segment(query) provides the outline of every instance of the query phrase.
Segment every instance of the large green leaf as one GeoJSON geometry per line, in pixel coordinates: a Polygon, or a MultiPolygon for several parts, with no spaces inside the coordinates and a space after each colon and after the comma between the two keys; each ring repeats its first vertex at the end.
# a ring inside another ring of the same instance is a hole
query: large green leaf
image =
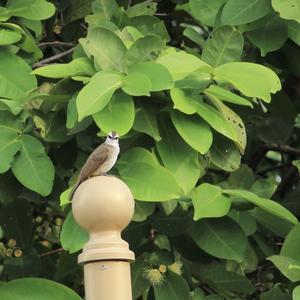
{"type": "Polygon", "coordinates": [[[76,103],[78,111],[79,121],[80,121],[85,117],[92,114],[96,113],[101,110],[107,105],[115,91],[122,86],[123,82],[123,76],[119,73],[108,71],[101,71],[92,77],[91,81],[80,91],[77,97],[76,103]]]}
{"type": "Polygon", "coordinates": [[[183,194],[175,179],[172,173],[166,169],[158,165],[149,164],[144,162],[133,163],[125,168],[118,168],[123,180],[128,184],[128,185],[132,191],[135,199],[145,201],[155,202],[160,201],[166,201],[172,199],[178,198],[183,194]]]}
{"type": "Polygon", "coordinates": [[[135,299],[139,298],[150,285],[149,281],[145,279],[144,275],[145,269],[147,266],[143,260],[141,259],[137,259],[131,266],[131,273],[132,291],[133,293],[132,298],[135,299]]]}
{"type": "Polygon", "coordinates": [[[272,5],[275,11],[279,12],[281,18],[290,20],[294,20],[300,23],[300,1],[298,0],[272,0],[272,5]]]}
{"type": "Polygon", "coordinates": [[[288,34],[289,38],[295,42],[299,47],[300,45],[300,23],[299,23],[295,21],[291,20],[292,21],[288,21],[288,34]]]}
{"type": "Polygon", "coordinates": [[[287,257],[280,255],[274,255],[267,258],[269,260],[278,268],[283,275],[293,282],[299,281],[300,279],[300,261],[287,257]]]}
{"type": "Polygon", "coordinates": [[[151,84],[150,89],[150,91],[160,91],[169,89],[173,87],[174,83],[172,78],[169,72],[165,67],[160,64],[159,64],[152,62],[144,62],[146,63],[142,63],[134,65],[130,70],[130,72],[138,73],[147,76],[150,80],[151,84]]]}
{"type": "Polygon", "coordinates": [[[74,291],[67,287],[63,285],[46,279],[36,278],[23,278],[8,282],[0,287],[0,298],[7,300],[52,300],[54,296],[56,300],[66,300],[64,299],[73,300],[83,300],[74,291]]]}
{"type": "Polygon", "coordinates": [[[157,63],[161,64],[166,67],[175,81],[182,79],[188,75],[201,68],[206,69],[204,70],[210,69],[209,65],[208,65],[197,57],[183,51],[175,52],[177,51],[169,51],[169,52],[159,57],[156,61],[157,63]],[[184,64],[182,63],[184,60],[184,64]]]}
{"type": "Polygon", "coordinates": [[[212,133],[210,127],[203,120],[196,116],[187,116],[181,113],[176,111],[172,111],[171,116],[172,121],[176,129],[181,136],[185,141],[187,143],[194,149],[204,155],[210,148],[212,144],[212,133]]]}
{"type": "Polygon", "coordinates": [[[203,0],[190,0],[189,2],[192,15],[202,23],[209,26],[213,26],[214,25],[217,14],[222,5],[227,1],[225,0],[209,0],[211,1],[203,0]]]}
{"type": "Polygon", "coordinates": [[[300,255],[299,251],[300,243],[300,223],[299,223],[294,226],[287,236],[282,246],[280,253],[280,255],[292,258],[293,259],[300,261],[300,255]]]}
{"type": "Polygon", "coordinates": [[[200,165],[198,159],[198,153],[184,142],[175,129],[172,125],[169,119],[163,118],[160,123],[160,133],[162,138],[161,141],[156,143],[156,147],[164,165],[172,172],[178,183],[178,184],[183,190],[186,196],[193,189],[199,177],[200,173],[200,165]]]}
{"type": "Polygon", "coordinates": [[[153,107],[143,104],[143,105],[137,108],[134,122],[133,126],[134,130],[145,133],[149,135],[155,139],[158,142],[161,138],[159,133],[158,128],[156,117],[156,113],[153,107]]]}
{"type": "Polygon", "coordinates": [[[222,24],[239,25],[249,23],[254,21],[263,17],[272,11],[272,8],[269,0],[250,0],[246,1],[242,0],[229,0],[225,5],[222,12],[222,24]]]}
{"type": "Polygon", "coordinates": [[[47,1],[43,0],[9,0],[7,4],[7,8],[9,11],[10,15],[21,17],[32,20],[42,20],[50,18],[55,12],[55,6],[51,3],[47,1]]]}
{"type": "Polygon", "coordinates": [[[165,41],[162,40],[159,36],[153,35],[148,35],[143,37],[136,40],[131,46],[128,50],[125,58],[127,67],[131,67],[135,65],[143,62],[150,61],[154,60],[157,55],[165,46],[165,41]]]}
{"type": "Polygon", "coordinates": [[[270,93],[275,93],[281,89],[281,85],[280,81],[278,77],[273,71],[268,68],[264,66],[252,63],[240,62],[232,62],[216,67],[214,71],[215,76],[220,79],[226,81],[230,83],[242,92],[245,96],[252,97],[256,97],[261,99],[269,103],[271,99],[270,93]]]}
{"type": "Polygon", "coordinates": [[[297,218],[283,206],[277,202],[274,201],[269,199],[264,199],[249,191],[243,190],[224,190],[223,192],[228,195],[236,197],[240,197],[271,213],[279,217],[292,223],[293,224],[297,224],[298,222],[297,218]]]}
{"type": "Polygon", "coordinates": [[[195,242],[198,246],[200,248],[211,255],[219,258],[228,259],[234,260],[239,262],[243,261],[245,255],[247,243],[247,239],[243,231],[238,224],[229,218],[223,217],[225,218],[209,219],[201,220],[195,223],[195,224],[190,231],[190,235],[195,242]]]}
{"type": "Polygon", "coordinates": [[[36,75],[38,75],[50,78],[62,78],[74,76],[81,76],[79,75],[85,76],[87,75],[92,76],[95,72],[90,62],[87,58],[79,58],[75,59],[69,63],[65,64],[52,64],[35,69],[32,73],[36,75]]]}
{"type": "Polygon", "coordinates": [[[103,0],[99,1],[93,2],[93,11],[96,13],[102,14],[105,18],[105,19],[110,20],[111,18],[118,8],[118,6],[115,0],[103,0]]]}
{"type": "Polygon", "coordinates": [[[95,60],[100,67],[104,70],[114,70],[124,72],[124,61],[127,50],[121,39],[113,32],[109,30],[102,27],[99,27],[92,30],[88,33],[87,40],[84,45],[90,54],[93,55],[95,60]]]}
{"type": "Polygon", "coordinates": [[[173,88],[170,93],[172,100],[174,104],[174,109],[177,109],[186,114],[191,115],[197,112],[198,107],[195,99],[187,94],[186,92],[181,89],[177,88],[173,88]]]}
{"type": "Polygon", "coordinates": [[[132,218],[132,221],[136,222],[140,222],[146,220],[148,216],[150,216],[155,211],[156,205],[154,202],[150,202],[136,201],[134,210],[134,214],[132,218]]]}
{"type": "Polygon", "coordinates": [[[222,190],[220,187],[212,185],[207,183],[204,183],[199,186],[193,190],[192,195],[192,199],[194,207],[194,220],[198,220],[202,218],[221,217],[226,215],[229,211],[231,204],[230,198],[222,196],[222,190]]]}
{"type": "Polygon", "coordinates": [[[280,18],[276,15],[275,15],[265,21],[264,27],[254,30],[248,33],[247,36],[252,43],[260,49],[262,56],[266,56],[267,53],[280,49],[286,41],[288,37],[288,30],[286,22],[280,18]]]}
{"type": "Polygon", "coordinates": [[[203,92],[207,92],[212,95],[222,100],[223,101],[235,104],[244,106],[248,106],[253,107],[252,103],[248,100],[237,95],[229,90],[228,90],[216,85],[211,85],[203,92]]]}
{"type": "Polygon", "coordinates": [[[0,71],[0,97],[11,99],[19,101],[25,100],[26,94],[32,89],[36,88],[37,84],[35,76],[30,74],[32,70],[27,63],[18,56],[1,50],[0,55],[1,66],[0,71]]]}
{"type": "Polygon", "coordinates": [[[169,270],[164,279],[163,283],[160,285],[155,286],[154,289],[155,299],[168,300],[179,300],[188,299],[190,298],[189,293],[189,288],[187,283],[184,278],[170,271],[169,270]]]}
{"type": "Polygon", "coordinates": [[[219,111],[222,115],[228,125],[232,129],[234,133],[233,137],[227,136],[230,138],[235,142],[239,149],[242,154],[244,154],[245,149],[247,141],[245,126],[241,118],[233,111],[222,102],[216,97],[208,92],[205,92],[205,93],[213,104],[219,111]]]}
{"type": "Polygon", "coordinates": [[[201,58],[206,62],[212,66],[215,67],[222,64],[230,62],[239,61],[242,53],[244,44],[244,40],[242,35],[239,31],[234,28],[230,26],[221,26],[217,30],[213,32],[211,38],[207,39],[206,43],[204,45],[202,54],[201,58]]]}
{"type": "Polygon", "coordinates": [[[122,88],[124,92],[125,92],[130,95],[135,96],[150,96],[151,84],[149,77],[148,77],[142,73],[134,72],[130,72],[124,79],[123,84],[124,84],[122,88]]]}
{"type": "Polygon", "coordinates": [[[67,217],[64,222],[61,233],[60,238],[60,240],[62,247],[70,253],[74,253],[81,249],[86,242],[88,241],[89,237],[87,231],[82,228],[78,225],[74,219],[72,212],[69,212],[68,216],[67,217]]]}
{"type": "Polygon", "coordinates": [[[93,115],[93,118],[100,129],[106,133],[108,133],[114,129],[120,136],[124,135],[132,128],[134,120],[135,114],[134,103],[132,97],[128,95],[121,91],[117,91],[112,97],[112,98],[105,108],[93,115]]]}
{"type": "Polygon", "coordinates": [[[20,33],[9,29],[1,28],[0,31],[0,46],[9,45],[14,43],[18,41],[22,38],[22,35],[20,33]]]}
{"type": "Polygon", "coordinates": [[[0,111],[0,158],[1,156],[0,165],[0,173],[6,172],[10,167],[14,159],[15,154],[17,153],[21,146],[20,139],[21,130],[22,128],[20,122],[12,115],[8,112],[0,111]]]}
{"type": "Polygon", "coordinates": [[[238,149],[233,142],[227,139],[220,135],[218,135],[214,137],[214,142],[211,148],[210,153],[210,157],[213,164],[222,169],[229,172],[232,172],[238,169],[240,165],[241,156],[239,151],[238,149]]]}
{"type": "Polygon", "coordinates": [[[300,286],[298,286],[294,288],[293,291],[293,300],[299,300],[300,298],[300,286]]]}
{"type": "Polygon", "coordinates": [[[35,138],[29,135],[25,134],[20,138],[21,145],[20,152],[14,161],[12,166],[12,170],[17,179],[25,186],[30,189],[46,197],[51,191],[54,178],[54,167],[51,161],[45,152],[44,146],[35,138]]]}

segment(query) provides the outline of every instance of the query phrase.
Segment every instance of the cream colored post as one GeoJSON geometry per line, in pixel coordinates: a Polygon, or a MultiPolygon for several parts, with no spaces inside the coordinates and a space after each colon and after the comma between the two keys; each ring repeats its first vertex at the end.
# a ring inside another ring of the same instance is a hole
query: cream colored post
{"type": "Polygon", "coordinates": [[[110,176],[97,176],[87,180],[80,185],[74,195],[72,202],[72,209],[74,217],[77,223],[88,231],[90,235],[90,240],[83,246],[83,251],[78,258],[78,262],[84,266],[85,300],[132,300],[130,269],[130,262],[134,260],[134,253],[129,250],[128,243],[121,238],[121,231],[130,223],[134,210],[134,200],[131,191],[125,183],[116,177],[110,176]]]}

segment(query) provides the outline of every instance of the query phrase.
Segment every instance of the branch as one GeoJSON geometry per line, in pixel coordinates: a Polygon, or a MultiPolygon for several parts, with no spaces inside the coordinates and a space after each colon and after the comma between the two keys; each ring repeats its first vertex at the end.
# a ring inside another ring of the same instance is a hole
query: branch
{"type": "Polygon", "coordinates": [[[294,166],[291,165],[288,170],[286,175],[282,180],[278,186],[274,194],[275,195],[279,195],[277,196],[283,197],[285,194],[296,181],[297,181],[298,177],[298,169],[294,166]]]}
{"type": "Polygon", "coordinates": [[[33,66],[31,67],[36,68],[40,67],[57,60],[70,54],[75,50],[75,47],[72,48],[67,50],[63,52],[57,54],[53,56],[42,60],[34,64],[33,65],[33,66]]]}
{"type": "Polygon", "coordinates": [[[41,257],[42,257],[58,253],[66,251],[62,248],[57,248],[59,249],[55,249],[38,255],[41,257]]]}
{"type": "Polygon", "coordinates": [[[38,45],[39,47],[46,46],[61,46],[74,47],[75,44],[71,42],[67,42],[55,41],[50,41],[48,42],[43,42],[38,45]]]}
{"type": "Polygon", "coordinates": [[[287,154],[292,154],[298,156],[300,156],[300,149],[294,148],[289,146],[289,145],[271,144],[267,144],[260,146],[268,151],[269,150],[271,150],[276,151],[287,154]]]}

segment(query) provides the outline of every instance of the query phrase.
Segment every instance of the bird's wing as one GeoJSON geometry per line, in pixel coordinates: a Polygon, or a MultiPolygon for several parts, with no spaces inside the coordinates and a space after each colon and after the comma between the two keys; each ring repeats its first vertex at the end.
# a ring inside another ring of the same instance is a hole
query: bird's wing
{"type": "Polygon", "coordinates": [[[102,144],[96,148],[91,154],[88,158],[85,164],[81,170],[80,173],[79,177],[80,177],[82,181],[85,180],[94,172],[108,159],[109,151],[108,147],[104,144],[102,144]]]}

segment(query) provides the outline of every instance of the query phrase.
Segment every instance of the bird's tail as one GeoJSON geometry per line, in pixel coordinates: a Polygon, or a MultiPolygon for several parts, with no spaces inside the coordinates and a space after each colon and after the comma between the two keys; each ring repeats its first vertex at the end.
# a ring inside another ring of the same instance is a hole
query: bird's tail
{"type": "Polygon", "coordinates": [[[81,180],[78,180],[74,186],[73,187],[69,195],[69,201],[72,201],[74,194],[79,186],[82,182],[81,180]]]}

